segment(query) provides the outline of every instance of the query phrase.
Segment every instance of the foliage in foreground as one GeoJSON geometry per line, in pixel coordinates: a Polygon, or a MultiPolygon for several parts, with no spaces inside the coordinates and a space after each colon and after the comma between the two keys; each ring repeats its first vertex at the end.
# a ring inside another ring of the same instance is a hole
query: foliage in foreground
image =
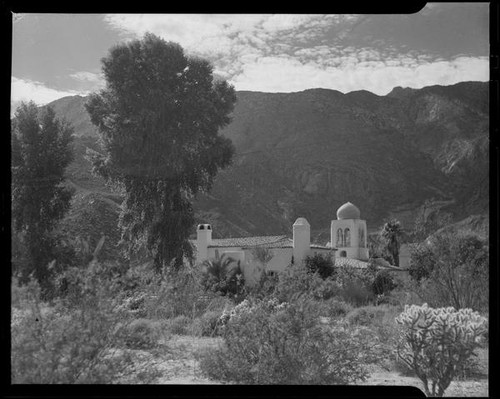
{"type": "MultiPolygon", "coordinates": [[[[13,317],[11,323],[12,346],[11,351],[11,383],[33,383],[42,384],[63,383],[67,384],[80,383],[111,383],[123,378],[128,379],[133,378],[133,360],[127,348],[150,348],[154,343],[155,338],[148,323],[140,320],[131,324],[127,314],[121,305],[123,298],[114,281],[107,276],[107,266],[93,261],[87,268],[70,268],[62,275],[59,281],[63,286],[60,290],[62,297],[54,299],[51,303],[43,302],[40,295],[40,288],[37,282],[32,279],[27,285],[20,287],[14,282],[12,296],[13,317]]],[[[147,383],[149,378],[154,378],[154,369],[142,376],[147,383]]]]}
{"type": "Polygon", "coordinates": [[[480,346],[480,342],[487,330],[487,319],[470,309],[461,309],[457,311],[453,308],[446,308],[433,309],[426,305],[405,307],[405,311],[395,320],[404,327],[404,333],[403,340],[398,347],[398,356],[422,381],[426,395],[441,397],[457,374],[461,367],[473,354],[474,349],[480,346]]]}
{"type": "Polygon", "coordinates": [[[359,329],[350,327],[339,322],[330,326],[322,325],[320,317],[321,310],[318,302],[309,298],[301,297],[290,303],[280,303],[276,300],[252,303],[245,301],[236,307],[226,320],[222,335],[225,343],[219,348],[209,350],[201,356],[200,367],[207,376],[224,381],[251,384],[343,384],[365,379],[367,374],[363,364],[370,355],[371,350],[369,341],[365,335],[359,333],[359,329]]]}

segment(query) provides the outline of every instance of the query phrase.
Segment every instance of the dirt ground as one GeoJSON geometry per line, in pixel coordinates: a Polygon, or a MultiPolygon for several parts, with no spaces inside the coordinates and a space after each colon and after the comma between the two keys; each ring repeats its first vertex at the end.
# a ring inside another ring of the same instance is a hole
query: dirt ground
{"type": "MultiPolygon", "coordinates": [[[[460,381],[453,381],[447,389],[444,394],[445,397],[488,397],[488,380],[486,377],[480,379],[460,381]]],[[[396,372],[379,369],[380,370],[372,371],[369,378],[364,382],[358,384],[363,385],[384,385],[413,386],[423,390],[423,386],[421,382],[418,378],[414,377],[403,376],[396,372]]]]}
{"type": "MultiPolygon", "coordinates": [[[[148,356],[148,366],[154,366],[158,371],[158,377],[154,383],[159,384],[221,384],[203,376],[199,368],[195,354],[206,348],[216,346],[221,343],[221,338],[196,338],[189,336],[172,336],[164,346],[165,350],[155,356],[148,356]]],[[[363,385],[397,385],[414,386],[423,390],[422,384],[418,378],[405,376],[395,371],[388,371],[373,365],[370,368],[370,376],[367,381],[358,384],[363,385]]],[[[444,397],[488,397],[488,381],[487,376],[482,376],[475,379],[460,381],[453,381],[445,393],[444,397]]],[[[487,369],[487,351],[486,353],[486,371],[487,369]]]]}

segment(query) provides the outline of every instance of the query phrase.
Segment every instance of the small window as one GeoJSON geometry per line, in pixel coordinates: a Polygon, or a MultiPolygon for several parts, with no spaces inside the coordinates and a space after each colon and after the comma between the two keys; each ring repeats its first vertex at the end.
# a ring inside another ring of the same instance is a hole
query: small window
{"type": "Polygon", "coordinates": [[[267,275],[271,277],[275,277],[277,274],[277,272],[275,271],[270,270],[266,272],[267,275]]]}
{"type": "Polygon", "coordinates": [[[204,230],[205,229],[204,225],[200,225],[199,230],[204,230]]]}
{"type": "Polygon", "coordinates": [[[207,230],[211,230],[211,225],[207,225],[207,230]]]}
{"type": "Polygon", "coordinates": [[[339,255],[341,257],[346,257],[346,251],[341,251],[339,255]]]}

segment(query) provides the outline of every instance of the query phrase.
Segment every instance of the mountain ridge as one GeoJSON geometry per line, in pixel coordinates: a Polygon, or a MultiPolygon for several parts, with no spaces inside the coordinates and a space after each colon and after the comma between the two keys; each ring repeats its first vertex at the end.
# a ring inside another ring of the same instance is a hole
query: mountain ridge
{"type": "MultiPolygon", "coordinates": [[[[290,233],[294,218],[302,216],[308,219],[314,230],[326,230],[340,204],[350,201],[357,205],[371,228],[378,228],[386,217],[395,216],[402,218],[404,226],[408,228],[417,208],[428,198],[445,203],[444,209],[452,213],[457,221],[473,214],[488,214],[488,129],[488,82],[462,82],[451,86],[429,86],[421,89],[395,88],[384,97],[362,90],[347,93],[319,88],[290,93],[271,93],[239,91],[231,123],[220,132],[234,142],[237,151],[232,166],[220,172],[210,193],[201,196],[194,202],[197,221],[213,223],[215,237],[290,233]]],[[[76,159],[68,170],[68,179],[84,188],[116,195],[100,180],[90,175],[90,164],[84,158],[85,148],[99,149],[97,132],[84,108],[85,97],[75,96],[60,99],[50,104],[58,117],[63,117],[75,126],[76,159]]]]}

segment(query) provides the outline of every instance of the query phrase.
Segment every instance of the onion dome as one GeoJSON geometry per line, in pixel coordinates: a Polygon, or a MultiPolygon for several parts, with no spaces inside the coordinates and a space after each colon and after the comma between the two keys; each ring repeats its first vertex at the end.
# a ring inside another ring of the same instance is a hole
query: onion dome
{"type": "Polygon", "coordinates": [[[360,210],[353,204],[349,202],[348,202],[339,207],[338,209],[336,215],[337,213],[337,218],[338,220],[351,219],[360,219],[360,210]]]}

